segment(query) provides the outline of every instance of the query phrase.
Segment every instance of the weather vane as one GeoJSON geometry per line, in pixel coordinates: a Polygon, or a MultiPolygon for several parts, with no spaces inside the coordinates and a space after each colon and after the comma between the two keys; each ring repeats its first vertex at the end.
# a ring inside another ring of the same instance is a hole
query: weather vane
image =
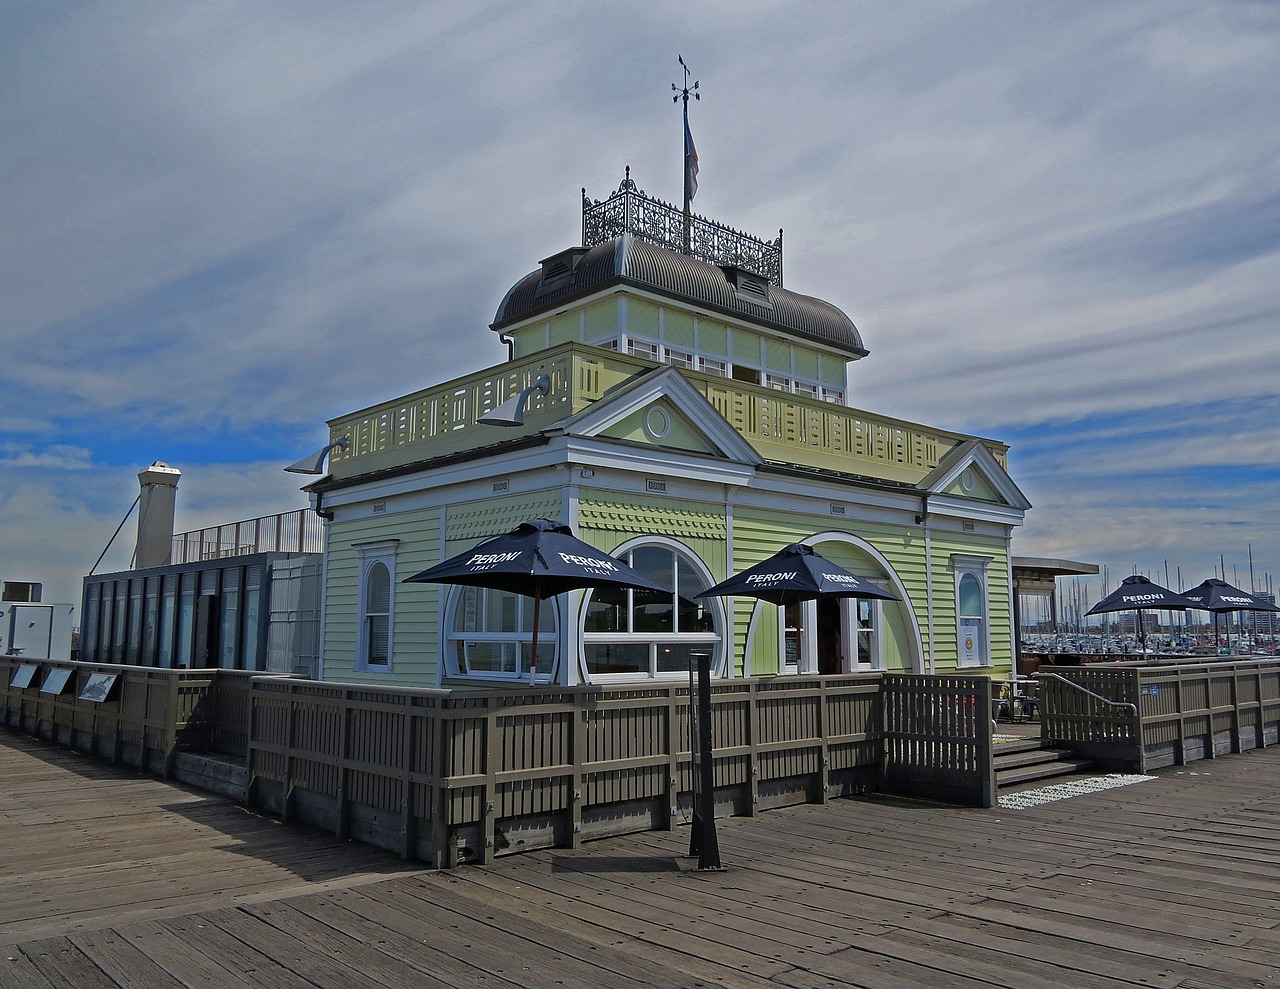
{"type": "Polygon", "coordinates": [[[678,55],[678,60],[684,71],[684,87],[671,83],[672,89],[676,94],[673,98],[673,102],[683,101],[684,147],[684,225],[683,247],[686,254],[690,252],[691,203],[697,190],[698,158],[688,123],[688,106],[690,95],[696,100],[700,100],[699,83],[696,79],[690,87],[689,83],[690,71],[682,56],[678,55]]]}
{"type": "Polygon", "coordinates": [[[672,89],[678,94],[673,97],[673,102],[678,102],[683,96],[686,116],[688,102],[691,94],[695,100],[700,100],[699,83],[695,80],[691,88],[688,83],[690,71],[684,62],[682,56],[678,55],[678,62],[682,66],[684,74],[684,86],[681,87],[674,83],[670,84],[672,89]]]}

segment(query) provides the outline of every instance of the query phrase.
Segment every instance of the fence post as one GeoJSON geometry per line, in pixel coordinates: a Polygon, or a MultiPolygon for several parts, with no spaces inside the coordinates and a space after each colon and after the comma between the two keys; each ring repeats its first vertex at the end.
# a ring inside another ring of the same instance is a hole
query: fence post
{"type": "Polygon", "coordinates": [[[404,720],[403,729],[401,792],[401,857],[407,859],[416,858],[417,834],[417,819],[414,811],[413,766],[417,748],[418,719],[416,718],[412,695],[406,694],[403,699],[402,712],[401,716],[404,720]]]}
{"type": "Polygon", "coordinates": [[[571,780],[571,789],[568,819],[569,832],[568,847],[575,849],[581,847],[582,811],[585,798],[583,768],[588,752],[587,740],[590,728],[589,711],[585,703],[586,695],[579,692],[574,695],[574,709],[570,715],[571,747],[573,770],[571,780]]]}
{"type": "Polygon", "coordinates": [[[337,759],[336,810],[335,835],[342,840],[350,837],[350,804],[347,798],[348,750],[348,734],[351,709],[350,704],[350,691],[344,688],[341,692],[340,718],[337,759]]]}
{"type": "Polygon", "coordinates": [[[826,678],[821,678],[818,682],[819,691],[818,700],[818,726],[820,742],[819,788],[818,803],[823,804],[828,803],[830,784],[830,762],[829,758],[830,730],[828,703],[828,692],[830,681],[826,678]]]}
{"type": "Polygon", "coordinates": [[[496,794],[496,770],[498,746],[498,719],[491,700],[486,699],[485,707],[483,756],[484,760],[483,774],[485,779],[483,790],[480,827],[477,855],[477,864],[487,864],[491,861],[495,848],[496,794]]]}
{"type": "Polygon", "coordinates": [[[677,701],[677,690],[673,683],[665,685],[668,707],[666,742],[668,759],[667,796],[664,826],[665,831],[673,831],[677,825],[679,792],[679,738],[688,737],[688,733],[679,731],[679,720],[680,710],[677,701]]]}
{"type": "Polygon", "coordinates": [[[977,738],[976,754],[977,766],[982,776],[981,807],[988,808],[996,804],[996,786],[994,762],[994,726],[992,716],[992,684],[990,678],[983,678],[978,684],[978,695],[974,709],[974,716],[976,720],[975,731],[977,738]]]}
{"type": "Polygon", "coordinates": [[[748,692],[748,713],[747,724],[750,765],[749,770],[749,797],[748,816],[755,816],[759,809],[760,760],[759,752],[760,736],[760,722],[758,681],[748,680],[746,684],[748,692]]]}

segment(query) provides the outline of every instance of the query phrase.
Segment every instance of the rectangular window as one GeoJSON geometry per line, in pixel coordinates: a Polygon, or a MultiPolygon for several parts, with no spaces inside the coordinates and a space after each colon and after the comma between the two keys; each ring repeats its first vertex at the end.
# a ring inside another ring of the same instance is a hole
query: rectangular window
{"type": "Polygon", "coordinates": [[[140,578],[129,580],[128,621],[128,635],[122,662],[137,664],[141,662],[142,626],[143,611],[142,607],[144,581],[140,578]]]}
{"type": "Polygon", "coordinates": [[[140,664],[151,666],[156,665],[159,629],[159,577],[148,577],[145,582],[142,650],[140,657],[140,664]]]}
{"type": "Polygon", "coordinates": [[[667,348],[665,352],[666,356],[666,363],[673,366],[691,369],[695,368],[696,364],[696,356],[689,352],[667,348]]]}
{"type": "Polygon", "coordinates": [[[175,624],[178,580],[176,574],[168,574],[163,579],[161,592],[158,664],[165,669],[173,666],[175,624]]]}
{"type": "Polygon", "coordinates": [[[223,583],[221,603],[222,609],[219,639],[220,648],[218,666],[225,669],[243,668],[239,662],[240,654],[241,568],[231,568],[223,571],[223,583]]]}
{"type": "Polygon", "coordinates": [[[658,344],[632,338],[628,338],[627,345],[627,353],[656,361],[661,360],[661,349],[658,344]]]}
{"type": "Polygon", "coordinates": [[[126,622],[128,607],[128,580],[123,580],[113,581],[113,620],[111,652],[109,661],[114,664],[120,664],[125,662],[126,622]]]}
{"type": "Polygon", "coordinates": [[[245,569],[245,611],[242,655],[243,659],[241,667],[246,670],[259,670],[263,668],[260,662],[259,649],[260,610],[261,604],[261,566],[252,566],[245,569]]]}
{"type": "Polygon", "coordinates": [[[177,667],[182,668],[191,668],[195,633],[195,606],[197,574],[193,572],[181,574],[180,581],[177,637],[177,667]]]}
{"type": "Polygon", "coordinates": [[[98,653],[98,645],[99,613],[101,589],[102,584],[87,584],[85,591],[85,615],[81,635],[81,641],[79,658],[88,661],[97,661],[98,653]]]}
{"type": "Polygon", "coordinates": [[[725,361],[713,358],[703,357],[698,357],[699,368],[702,372],[722,377],[727,377],[727,365],[725,361]]]}

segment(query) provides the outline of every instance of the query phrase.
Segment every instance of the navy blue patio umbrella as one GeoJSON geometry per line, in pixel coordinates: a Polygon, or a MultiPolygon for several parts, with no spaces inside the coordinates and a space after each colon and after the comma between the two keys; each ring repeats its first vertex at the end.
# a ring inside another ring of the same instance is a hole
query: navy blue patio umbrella
{"type": "Polygon", "coordinates": [[[578,539],[567,524],[541,518],[523,522],[510,532],[490,537],[469,550],[405,579],[406,582],[428,582],[474,586],[510,592],[534,599],[534,609],[529,683],[534,684],[537,662],[537,637],[541,601],[570,590],[591,587],[628,587],[671,594],[671,589],[653,581],[624,563],[578,539]]]}
{"type": "Polygon", "coordinates": [[[1184,610],[1204,607],[1192,599],[1155,583],[1142,575],[1133,575],[1125,578],[1118,587],[1087,611],[1085,615],[1131,611],[1136,611],[1139,635],[1142,651],[1146,653],[1146,634],[1141,614],[1145,610],[1184,610]]]}
{"type": "Polygon", "coordinates": [[[1216,650],[1218,618],[1219,614],[1237,611],[1268,612],[1279,612],[1280,608],[1266,602],[1251,593],[1238,588],[1219,578],[1210,578],[1190,590],[1186,591],[1183,596],[1197,603],[1197,607],[1212,612],[1214,617],[1215,647],[1216,650]]]}
{"type": "MultiPolygon", "coordinates": [[[[695,598],[723,596],[751,596],[782,606],[823,597],[866,598],[899,601],[897,596],[828,561],[807,544],[796,543],[787,546],[765,560],[697,594],[695,598]]],[[[699,663],[698,703],[697,722],[700,735],[700,788],[694,816],[690,853],[699,855],[699,870],[721,869],[714,821],[710,689],[710,670],[705,659],[699,663]]]]}
{"type": "Polygon", "coordinates": [[[823,597],[866,598],[899,601],[899,597],[878,587],[868,579],[854,574],[825,559],[807,544],[795,543],[788,546],[761,562],[696,595],[699,598],[717,596],[751,596],[782,606],[823,597]]]}

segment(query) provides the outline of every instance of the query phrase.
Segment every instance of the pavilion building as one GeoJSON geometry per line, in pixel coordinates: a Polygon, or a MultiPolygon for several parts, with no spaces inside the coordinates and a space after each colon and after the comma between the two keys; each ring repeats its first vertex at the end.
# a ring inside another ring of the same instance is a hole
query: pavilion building
{"type": "Polygon", "coordinates": [[[1008,675],[1014,658],[1010,536],[1030,505],[1007,472],[1007,446],[996,441],[854,409],[848,369],[869,354],[858,328],[837,306],[783,287],[782,241],[757,239],[645,195],[629,176],[602,202],[583,197],[582,243],[550,255],[506,293],[491,325],[510,349],[508,361],[330,421],[330,473],[306,489],[327,526],[321,671],[323,679],[417,686],[494,686],[528,681],[532,602],[500,591],[403,582],[409,576],[532,517],[566,521],[582,539],[673,589],[670,595],[600,590],[563,594],[541,609],[537,678],[546,684],[621,683],[687,676],[692,655],[709,650],[717,676],[747,677],[877,670],[1008,675]],[[901,601],[822,601],[782,608],[752,598],[695,600],[699,591],[795,542],[809,543],[824,557],[881,585],[901,601]],[[504,427],[491,421],[519,403],[504,427]]]}

